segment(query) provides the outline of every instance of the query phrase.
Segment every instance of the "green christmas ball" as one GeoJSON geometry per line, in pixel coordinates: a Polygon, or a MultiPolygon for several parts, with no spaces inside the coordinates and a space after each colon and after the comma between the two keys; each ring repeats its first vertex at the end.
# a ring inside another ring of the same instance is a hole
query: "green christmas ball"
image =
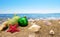
{"type": "Polygon", "coordinates": [[[18,22],[19,26],[24,27],[28,25],[28,19],[25,17],[23,17],[19,19],[18,22]]]}

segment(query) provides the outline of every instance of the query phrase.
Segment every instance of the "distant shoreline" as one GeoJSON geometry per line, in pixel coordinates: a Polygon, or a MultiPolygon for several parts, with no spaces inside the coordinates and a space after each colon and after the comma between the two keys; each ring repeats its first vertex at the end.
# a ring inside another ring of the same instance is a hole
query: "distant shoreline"
{"type": "MultiPolygon", "coordinates": [[[[35,18],[33,19],[38,18],[40,19],[40,18],[44,19],[48,18],[46,19],[53,19],[57,18],[60,19],[60,13],[52,13],[48,14],[16,14],[21,17],[27,16],[28,20],[30,18],[35,18]]],[[[10,18],[14,16],[14,14],[0,14],[0,18],[10,18]]]]}

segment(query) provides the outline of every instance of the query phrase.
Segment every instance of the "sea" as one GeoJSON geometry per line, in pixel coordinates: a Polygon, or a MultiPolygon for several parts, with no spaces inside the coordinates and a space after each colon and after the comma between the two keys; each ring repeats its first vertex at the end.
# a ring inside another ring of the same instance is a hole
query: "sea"
{"type": "MultiPolygon", "coordinates": [[[[46,14],[16,14],[21,17],[22,17],[26,16],[28,19],[31,18],[52,18],[52,17],[56,18],[60,18],[60,13],[50,13],[46,14]]],[[[12,18],[14,15],[15,14],[0,14],[0,18],[12,18]]]]}

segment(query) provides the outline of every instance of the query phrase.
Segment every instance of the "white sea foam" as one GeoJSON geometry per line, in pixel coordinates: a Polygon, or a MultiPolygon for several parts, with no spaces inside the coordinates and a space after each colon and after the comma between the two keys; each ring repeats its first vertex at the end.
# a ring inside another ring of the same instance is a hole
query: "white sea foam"
{"type": "Polygon", "coordinates": [[[29,21],[33,21],[36,20],[34,21],[43,20],[60,20],[60,17],[56,18],[57,17],[50,17],[46,18],[37,18],[31,19],[33,18],[29,19],[29,21]]]}
{"type": "Polygon", "coordinates": [[[32,21],[33,22],[35,20],[31,18],[27,21],[32,21]]]}

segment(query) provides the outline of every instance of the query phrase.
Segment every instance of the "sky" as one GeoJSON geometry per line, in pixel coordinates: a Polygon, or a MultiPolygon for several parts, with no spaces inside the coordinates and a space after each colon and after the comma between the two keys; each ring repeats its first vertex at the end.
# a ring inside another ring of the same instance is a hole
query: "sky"
{"type": "Polygon", "coordinates": [[[29,13],[33,14],[31,13],[36,14],[34,13],[38,14],[41,13],[39,14],[52,13],[60,13],[60,0],[0,0],[0,14],[15,14],[13,13],[22,14],[20,13],[25,14],[26,13],[27,14],[31,14],[29,13]]]}

